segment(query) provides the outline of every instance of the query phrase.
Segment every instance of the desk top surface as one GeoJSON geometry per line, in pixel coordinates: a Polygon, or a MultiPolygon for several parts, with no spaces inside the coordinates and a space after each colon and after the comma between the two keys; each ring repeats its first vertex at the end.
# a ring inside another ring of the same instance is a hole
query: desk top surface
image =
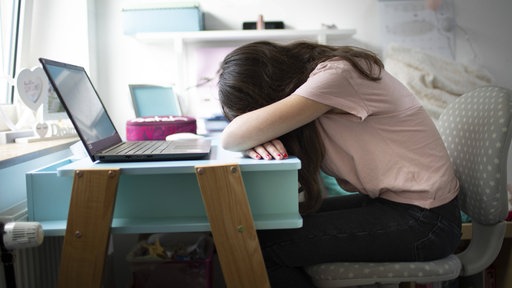
{"type": "Polygon", "coordinates": [[[33,159],[40,157],[49,153],[55,152],[60,150],[65,149],[75,142],[80,141],[76,138],[67,138],[63,139],[51,140],[31,143],[18,143],[0,144],[0,168],[4,168],[9,166],[14,165],[33,159]]]}
{"type": "Polygon", "coordinates": [[[284,160],[255,160],[243,157],[240,153],[232,152],[224,150],[217,145],[213,145],[212,150],[208,158],[200,160],[159,161],[133,162],[111,162],[107,163],[93,162],[88,158],[73,162],[67,165],[61,167],[57,170],[59,176],[70,176],[77,169],[100,168],[120,168],[122,174],[140,175],[155,174],[182,173],[193,173],[196,166],[208,165],[231,164],[236,164],[240,166],[242,171],[261,171],[284,170],[298,170],[300,167],[300,160],[294,156],[284,160]]]}

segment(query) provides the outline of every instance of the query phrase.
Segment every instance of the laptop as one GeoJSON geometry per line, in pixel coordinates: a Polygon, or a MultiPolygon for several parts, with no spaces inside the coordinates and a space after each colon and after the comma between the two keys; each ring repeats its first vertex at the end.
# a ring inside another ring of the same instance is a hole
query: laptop
{"type": "Polygon", "coordinates": [[[41,58],[39,59],[48,78],[87,151],[92,161],[111,162],[142,161],[159,161],[200,159],[209,155],[211,148],[211,140],[202,138],[198,139],[185,139],[173,141],[123,141],[117,131],[88,75],[83,67],[47,59],[41,58]]]}

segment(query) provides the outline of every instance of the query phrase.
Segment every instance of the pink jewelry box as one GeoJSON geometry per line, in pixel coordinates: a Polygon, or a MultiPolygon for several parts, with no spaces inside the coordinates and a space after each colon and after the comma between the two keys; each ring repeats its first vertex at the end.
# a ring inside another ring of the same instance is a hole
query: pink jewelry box
{"type": "Polygon", "coordinates": [[[177,133],[188,132],[193,133],[197,133],[197,124],[195,118],[187,116],[151,116],[147,117],[140,117],[126,121],[126,139],[129,141],[152,140],[165,140],[166,136],[177,133]]]}

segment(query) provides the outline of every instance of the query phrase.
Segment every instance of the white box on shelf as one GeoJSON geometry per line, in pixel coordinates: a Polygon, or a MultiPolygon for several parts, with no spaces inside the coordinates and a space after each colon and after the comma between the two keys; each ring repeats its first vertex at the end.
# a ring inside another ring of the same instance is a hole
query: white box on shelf
{"type": "Polygon", "coordinates": [[[204,30],[203,14],[200,9],[198,4],[193,3],[177,5],[172,3],[168,5],[161,5],[157,6],[151,5],[139,5],[123,9],[122,13],[123,21],[124,33],[128,35],[151,32],[176,32],[197,31],[204,30]]]}

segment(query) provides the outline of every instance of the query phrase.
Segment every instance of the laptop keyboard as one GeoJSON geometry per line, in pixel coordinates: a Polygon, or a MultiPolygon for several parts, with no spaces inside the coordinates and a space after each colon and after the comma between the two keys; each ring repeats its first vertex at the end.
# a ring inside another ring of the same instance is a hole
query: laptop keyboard
{"type": "Polygon", "coordinates": [[[126,142],[119,146],[112,149],[109,153],[114,154],[128,155],[133,154],[149,154],[160,153],[165,150],[171,147],[173,143],[166,141],[149,141],[145,142],[126,142]]]}

